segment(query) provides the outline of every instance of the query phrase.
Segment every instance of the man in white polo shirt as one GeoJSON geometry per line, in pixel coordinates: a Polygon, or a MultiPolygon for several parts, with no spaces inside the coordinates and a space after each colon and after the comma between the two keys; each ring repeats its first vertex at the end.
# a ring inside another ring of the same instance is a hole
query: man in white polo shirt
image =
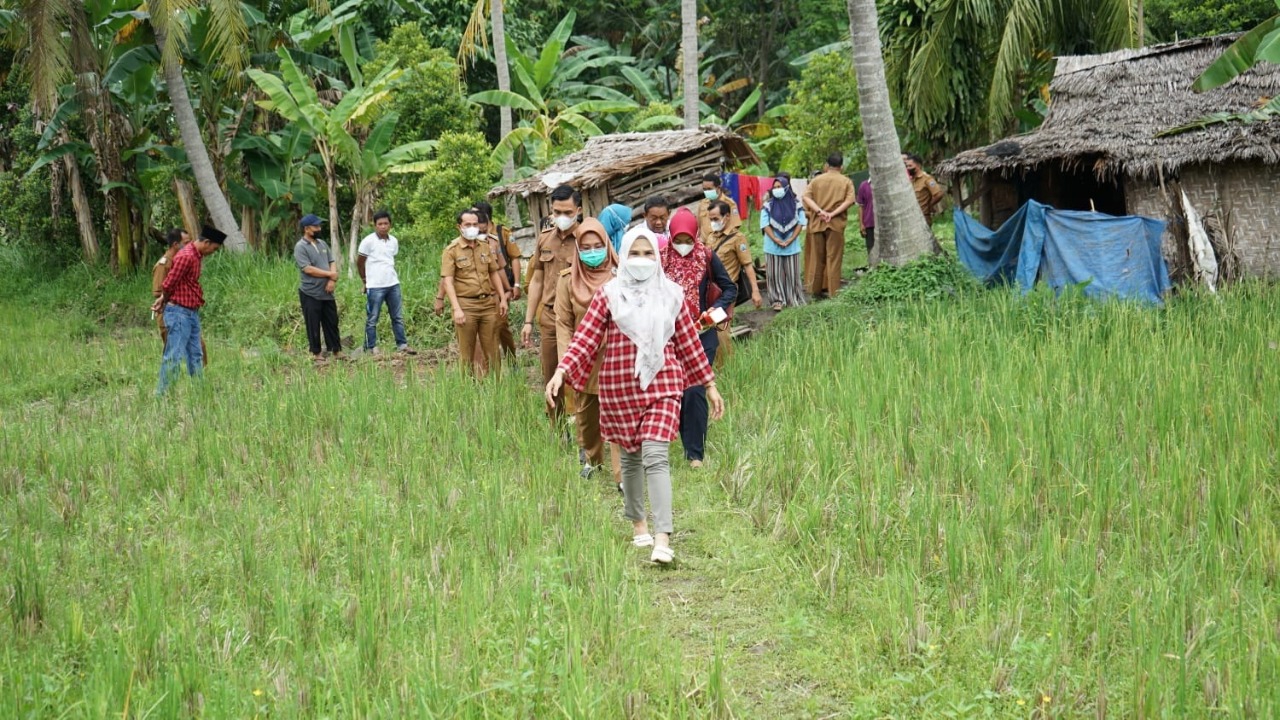
{"type": "Polygon", "coordinates": [[[398,252],[398,240],[390,234],[391,218],[387,211],[379,211],[373,216],[375,232],[365,237],[360,243],[358,249],[357,269],[362,281],[366,300],[367,313],[364,348],[366,352],[377,354],[377,325],[384,301],[387,306],[398,351],[407,354],[417,354],[408,346],[402,316],[402,295],[398,277],[395,268],[395,257],[398,252]]]}

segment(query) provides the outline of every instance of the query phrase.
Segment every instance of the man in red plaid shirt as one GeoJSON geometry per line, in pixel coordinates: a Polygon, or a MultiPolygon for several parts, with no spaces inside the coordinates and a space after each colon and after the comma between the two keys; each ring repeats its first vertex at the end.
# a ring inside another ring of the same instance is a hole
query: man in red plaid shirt
{"type": "Polygon", "coordinates": [[[161,287],[161,293],[151,308],[153,312],[162,312],[168,332],[156,394],[162,395],[185,359],[189,374],[194,377],[202,373],[203,359],[199,311],[204,302],[200,280],[202,259],[221,249],[227,235],[214,228],[205,225],[199,239],[186,245],[174,256],[171,267],[161,287]]]}

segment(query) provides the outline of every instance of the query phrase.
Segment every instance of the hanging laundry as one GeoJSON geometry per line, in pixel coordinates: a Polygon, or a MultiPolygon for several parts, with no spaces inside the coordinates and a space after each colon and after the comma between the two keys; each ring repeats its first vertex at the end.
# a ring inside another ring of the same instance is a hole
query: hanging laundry
{"type": "Polygon", "coordinates": [[[721,190],[730,197],[737,206],[742,204],[741,191],[739,180],[740,176],[736,173],[722,173],[721,178],[721,190]]]}
{"type": "Polygon", "coordinates": [[[758,180],[756,177],[747,175],[737,175],[737,181],[741,194],[737,200],[739,212],[741,219],[747,219],[750,214],[750,202],[758,195],[758,180]]]}

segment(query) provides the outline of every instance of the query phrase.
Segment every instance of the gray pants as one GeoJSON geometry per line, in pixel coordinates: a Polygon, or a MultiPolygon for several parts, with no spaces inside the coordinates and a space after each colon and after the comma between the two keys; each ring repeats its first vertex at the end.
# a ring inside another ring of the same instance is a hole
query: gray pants
{"type": "Polygon", "coordinates": [[[632,521],[638,521],[646,518],[644,503],[644,485],[647,477],[649,500],[654,519],[653,533],[673,533],[672,502],[672,491],[669,461],[669,442],[644,441],[638,453],[622,452],[621,465],[625,516],[632,521]]]}

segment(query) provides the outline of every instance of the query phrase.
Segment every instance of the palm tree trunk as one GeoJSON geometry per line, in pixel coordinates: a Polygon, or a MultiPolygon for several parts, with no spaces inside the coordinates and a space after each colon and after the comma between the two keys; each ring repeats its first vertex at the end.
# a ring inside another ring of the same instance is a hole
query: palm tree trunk
{"type": "MultiPolygon", "coordinates": [[[[498,86],[499,90],[509,92],[511,87],[510,71],[505,43],[505,17],[503,0],[490,0],[490,10],[492,26],[492,34],[498,86]]],[[[508,194],[505,199],[505,212],[509,225],[520,226],[520,220],[518,202],[514,195],[508,194]]],[[[501,137],[506,137],[513,129],[512,108],[505,106],[499,107],[501,137]]],[[[504,184],[514,180],[515,172],[514,158],[510,158],[503,164],[502,173],[504,184]]]]}
{"type": "Polygon", "coordinates": [[[338,196],[336,170],[333,157],[327,148],[322,148],[321,153],[325,168],[329,211],[329,232],[331,256],[334,262],[341,266],[343,259],[341,247],[342,240],[338,202],[338,196]]]}
{"type": "Polygon", "coordinates": [[[78,165],[72,155],[63,156],[63,161],[68,177],[72,202],[85,261],[90,264],[95,264],[98,260],[100,252],[90,202],[84,188],[78,165]]]}
{"type": "Polygon", "coordinates": [[[192,238],[196,238],[202,227],[197,213],[193,188],[188,181],[175,177],[173,181],[173,187],[185,229],[192,238]]]}
{"type": "Polygon", "coordinates": [[[684,129],[697,129],[699,125],[699,92],[697,6],[697,0],[681,0],[682,26],[682,74],[684,101],[683,107],[684,129]]]}
{"type": "Polygon", "coordinates": [[[932,252],[937,245],[918,205],[905,170],[885,76],[875,0],[847,0],[854,64],[874,197],[876,224],[876,261],[900,265],[932,252]]]}
{"type": "MultiPolygon", "coordinates": [[[[189,97],[181,65],[162,61],[161,65],[174,115],[195,180],[214,225],[228,236],[224,245],[230,250],[243,251],[247,246],[227,199],[221,188],[214,170],[189,97]]],[[[162,55],[166,37],[163,27],[153,24],[156,36],[156,44],[162,55]]]]}
{"type": "Polygon", "coordinates": [[[1136,43],[1138,48],[1145,47],[1145,11],[1144,0],[1136,0],[1136,43]]]}

